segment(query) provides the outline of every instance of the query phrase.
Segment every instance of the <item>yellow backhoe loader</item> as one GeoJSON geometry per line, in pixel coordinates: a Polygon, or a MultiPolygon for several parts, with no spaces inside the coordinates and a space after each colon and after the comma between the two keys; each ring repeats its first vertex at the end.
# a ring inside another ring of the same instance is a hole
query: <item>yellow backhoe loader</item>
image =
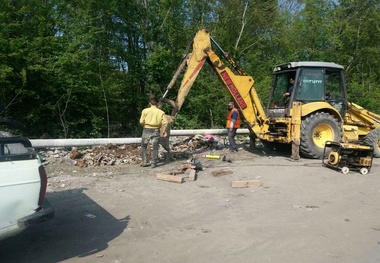
{"type": "Polygon", "coordinates": [[[171,115],[173,119],[182,106],[198,74],[207,60],[217,76],[231,96],[241,113],[253,139],[259,138],[263,143],[272,144],[292,144],[292,150],[291,159],[298,160],[302,156],[309,158],[323,158],[325,141],[362,143],[374,147],[374,157],[380,157],[380,116],[348,101],[343,66],[329,62],[319,62],[309,61],[291,62],[276,66],[273,71],[274,78],[267,108],[263,106],[254,86],[254,79],[243,71],[235,62],[218,44],[210,35],[207,30],[202,29],[194,36],[192,52],[187,55],[178,68],[163,97],[162,101],[170,104],[173,108],[171,115]],[[185,69],[181,84],[175,101],[166,98],[169,90],[173,88],[175,82],[185,69]],[[226,66],[212,48],[212,44],[218,48],[230,66],[226,66]],[[292,84],[291,90],[288,89],[291,82],[292,84]]]}

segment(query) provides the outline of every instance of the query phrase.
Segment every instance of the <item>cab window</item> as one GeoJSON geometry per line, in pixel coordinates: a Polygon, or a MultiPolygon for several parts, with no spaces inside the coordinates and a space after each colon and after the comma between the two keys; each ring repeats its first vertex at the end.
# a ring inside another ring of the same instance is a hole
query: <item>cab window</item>
{"type": "Polygon", "coordinates": [[[298,90],[296,90],[296,100],[299,101],[306,101],[304,102],[313,101],[324,101],[324,73],[322,69],[317,69],[309,68],[307,69],[302,69],[299,76],[298,81],[298,90]]]}
{"type": "Polygon", "coordinates": [[[273,86],[274,84],[273,90],[272,88],[271,100],[269,103],[269,108],[276,108],[283,107],[285,106],[283,102],[285,93],[289,92],[289,87],[290,85],[289,80],[295,78],[296,72],[294,71],[284,73],[276,75],[274,81],[273,86]]]}

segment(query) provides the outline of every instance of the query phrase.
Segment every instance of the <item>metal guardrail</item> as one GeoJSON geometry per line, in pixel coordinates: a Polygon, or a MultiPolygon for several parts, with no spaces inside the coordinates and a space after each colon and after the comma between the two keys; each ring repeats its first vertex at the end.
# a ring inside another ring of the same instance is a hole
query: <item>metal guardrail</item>
{"type": "MultiPolygon", "coordinates": [[[[36,148],[59,147],[74,147],[85,146],[102,145],[113,144],[117,145],[126,144],[134,144],[141,143],[141,138],[87,138],[83,139],[31,139],[32,146],[36,148]]],[[[227,135],[228,132],[227,129],[199,129],[195,130],[170,130],[170,136],[188,136],[195,135],[199,134],[204,135],[208,134],[213,135],[227,135]]],[[[236,134],[249,134],[249,129],[238,129],[236,134]]]]}

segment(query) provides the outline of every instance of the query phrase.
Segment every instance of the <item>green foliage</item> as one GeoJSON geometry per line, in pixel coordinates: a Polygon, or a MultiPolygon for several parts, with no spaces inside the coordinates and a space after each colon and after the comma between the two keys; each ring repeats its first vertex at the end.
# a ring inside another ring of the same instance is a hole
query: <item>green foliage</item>
{"type": "MultiPolygon", "coordinates": [[[[380,66],[380,31],[380,5],[378,1],[291,0],[283,1],[200,0],[120,1],[80,0],[16,1],[0,0],[0,88],[1,118],[15,118],[22,133],[32,138],[47,136],[55,138],[106,137],[137,136],[141,134],[141,128],[138,123],[141,111],[146,106],[150,95],[161,97],[183,57],[189,51],[191,40],[198,29],[207,27],[218,42],[255,81],[255,88],[266,107],[271,83],[270,73],[274,65],[288,61],[305,60],[317,60],[332,61],[345,65],[350,94],[365,92],[365,97],[359,98],[352,96],[352,100],[375,112],[379,112],[380,66]]],[[[205,65],[193,87],[174,123],[174,128],[221,128],[225,125],[226,103],[231,99],[209,67],[205,65]]],[[[167,95],[174,99],[179,82],[167,95]]],[[[164,110],[169,114],[172,108],[165,106],[164,110]]]]}

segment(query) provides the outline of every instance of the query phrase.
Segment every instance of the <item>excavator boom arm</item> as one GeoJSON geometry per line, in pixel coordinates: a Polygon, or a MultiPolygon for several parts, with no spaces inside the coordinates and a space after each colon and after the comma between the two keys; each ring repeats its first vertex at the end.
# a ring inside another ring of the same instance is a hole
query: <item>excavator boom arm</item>
{"type": "MultiPolygon", "coordinates": [[[[221,48],[205,29],[198,31],[193,40],[193,48],[192,53],[189,53],[186,59],[187,68],[181,83],[176,100],[173,104],[175,105],[172,116],[175,116],[182,106],[193,84],[206,61],[208,62],[224,86],[229,92],[245,119],[248,125],[255,133],[259,131],[267,119],[264,109],[260,100],[254,87],[254,81],[252,77],[247,75],[244,71],[240,69],[231,57],[225,52],[221,48]],[[238,73],[238,76],[228,67],[226,66],[211,48],[211,41],[221,50],[225,58],[238,73]]],[[[178,71],[184,66],[181,64],[167,89],[168,90],[172,88],[174,82],[178,77],[178,71]]],[[[166,96],[167,92],[163,95],[166,96]]]]}

